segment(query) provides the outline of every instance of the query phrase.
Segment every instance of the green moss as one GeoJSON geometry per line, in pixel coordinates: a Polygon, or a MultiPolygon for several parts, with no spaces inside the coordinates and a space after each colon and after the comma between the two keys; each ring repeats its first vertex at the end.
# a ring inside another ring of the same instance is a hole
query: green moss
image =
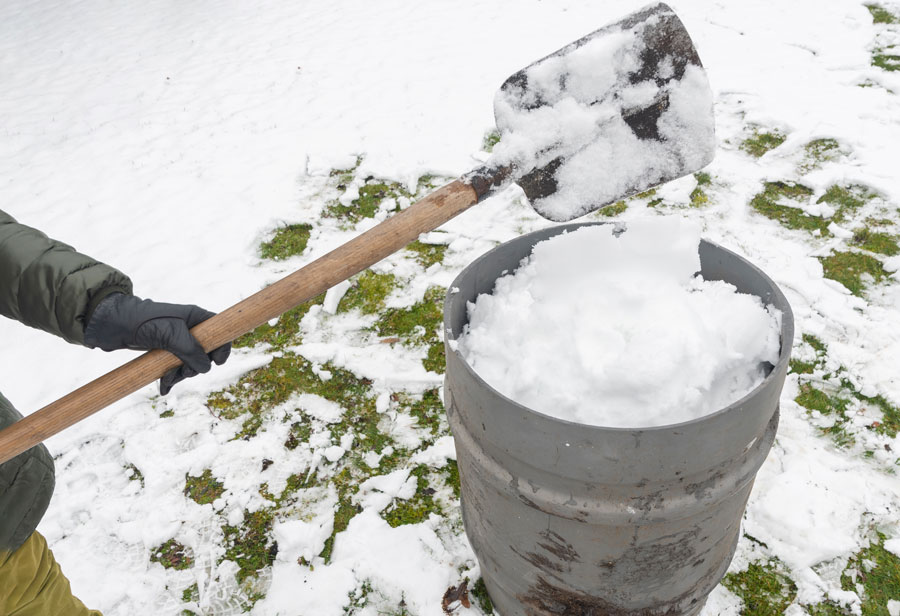
{"type": "Polygon", "coordinates": [[[199,587],[197,583],[195,583],[190,586],[184,589],[182,593],[182,602],[195,602],[199,601],[199,587]]]}
{"type": "Polygon", "coordinates": [[[804,606],[807,612],[811,616],[847,616],[852,613],[848,609],[827,600],[826,602],[809,606],[804,606]]]}
{"type": "Polygon", "coordinates": [[[861,551],[851,559],[841,579],[842,587],[846,590],[856,590],[856,584],[861,584],[863,588],[861,595],[862,603],[862,616],[888,616],[887,604],[888,600],[900,598],[900,558],[885,549],[883,545],[886,537],[877,532],[877,541],[861,551]],[[850,571],[856,571],[855,582],[850,571]]]}
{"type": "Polygon", "coordinates": [[[369,182],[359,188],[359,196],[348,205],[344,205],[337,200],[333,201],[326,206],[323,213],[326,217],[337,218],[354,224],[365,218],[373,218],[383,200],[390,198],[398,199],[402,197],[411,198],[413,195],[404,189],[399,183],[382,181],[369,180],[369,182]]]}
{"type": "Polygon", "coordinates": [[[259,571],[272,564],[277,554],[277,543],[271,540],[270,535],[274,517],[274,510],[264,508],[254,512],[245,511],[242,523],[238,526],[227,525],[222,528],[225,540],[225,559],[234,562],[238,565],[239,570],[236,576],[239,583],[252,576],[256,576],[259,571]]]}
{"type": "Polygon", "coordinates": [[[885,8],[875,4],[865,4],[866,7],[872,15],[873,23],[878,24],[895,24],[900,23],[900,18],[899,18],[885,8]]]}
{"type": "Polygon", "coordinates": [[[426,370],[439,374],[444,374],[446,367],[445,350],[443,342],[438,342],[429,345],[426,358],[421,361],[426,370]]]}
{"type": "Polygon", "coordinates": [[[354,480],[350,468],[345,468],[331,480],[338,493],[338,501],[334,516],[333,532],[326,541],[320,556],[326,563],[330,562],[337,534],[345,530],[354,516],[361,511],[359,506],[352,503],[352,497],[358,490],[358,482],[354,480]]]}
{"type": "Polygon", "coordinates": [[[233,419],[247,415],[241,430],[234,438],[248,438],[254,435],[261,425],[267,411],[273,407],[284,402],[295,392],[313,393],[349,409],[374,409],[374,401],[370,395],[371,381],[358,378],[349,371],[327,364],[321,367],[331,373],[331,379],[323,380],[314,372],[312,362],[287,350],[281,357],[276,357],[267,365],[244,375],[235,385],[211,395],[207,402],[208,407],[218,410],[222,418],[233,419]]]}
{"type": "Polygon", "coordinates": [[[300,322],[313,305],[321,305],[324,301],[324,293],[282,314],[274,325],[265,323],[234,341],[233,348],[251,347],[263,343],[270,344],[274,350],[281,350],[286,346],[300,344],[299,332],[300,322]]]}
{"type": "Polygon", "coordinates": [[[775,130],[769,132],[761,131],[757,128],[755,128],[752,136],[742,142],[740,149],[755,157],[759,158],[769,151],[781,145],[787,137],[779,131],[775,130]]]}
{"type": "Polygon", "coordinates": [[[407,308],[397,308],[389,309],[376,324],[376,330],[379,335],[386,336],[398,336],[407,340],[414,344],[421,344],[430,342],[437,337],[436,331],[443,321],[442,306],[445,295],[444,289],[437,287],[432,287],[426,291],[423,300],[407,308]]]}
{"type": "Polygon", "coordinates": [[[432,389],[427,391],[419,398],[403,394],[398,394],[397,399],[403,409],[415,418],[419,427],[428,430],[432,436],[438,436],[443,424],[444,410],[443,402],[440,397],[438,389],[432,389]]]}
{"type": "Polygon", "coordinates": [[[872,57],[872,65],[874,66],[890,72],[900,71],[900,55],[887,54],[883,53],[875,53],[872,57]]]}
{"type": "Polygon", "coordinates": [[[163,544],[153,549],[150,556],[150,561],[159,563],[165,568],[179,570],[184,570],[189,568],[193,565],[194,561],[189,549],[174,539],[171,539],[163,544]]]}
{"type": "Polygon", "coordinates": [[[361,609],[367,606],[369,601],[368,597],[373,591],[372,585],[369,581],[365,581],[359,588],[355,589],[348,594],[348,602],[343,608],[344,616],[350,616],[356,614],[361,609]]]}
{"type": "Polygon", "coordinates": [[[500,131],[494,130],[489,132],[485,135],[483,139],[482,150],[486,152],[491,152],[496,144],[500,142],[501,138],[500,131]]]}
{"type": "Polygon", "coordinates": [[[426,358],[422,361],[425,369],[442,374],[444,368],[443,345],[440,330],[443,320],[443,305],[445,290],[439,287],[431,287],[426,291],[423,300],[407,308],[393,308],[386,311],[376,323],[374,327],[378,335],[399,337],[407,346],[429,346],[426,358]]]}
{"type": "Polygon", "coordinates": [[[174,416],[174,409],[170,409],[163,412],[158,416],[161,418],[168,418],[174,416]]]}
{"type": "Polygon", "coordinates": [[[288,437],[284,443],[284,447],[289,450],[293,450],[297,448],[300,443],[308,442],[312,431],[310,423],[307,421],[301,421],[292,423],[288,437]]]}
{"type": "Polygon", "coordinates": [[[825,344],[815,336],[809,334],[805,334],[802,336],[802,340],[811,346],[816,352],[818,357],[826,353],[827,348],[825,344]]]}
{"type": "Polygon", "coordinates": [[[402,525],[421,523],[428,519],[429,515],[433,513],[440,515],[441,511],[433,497],[435,490],[430,487],[428,479],[429,469],[424,465],[418,465],[412,470],[411,475],[417,478],[417,487],[415,495],[409,499],[397,501],[381,515],[390,526],[395,528],[402,525]]]}
{"type": "Polygon", "coordinates": [[[835,160],[840,153],[840,145],[835,139],[829,138],[819,138],[808,143],[804,146],[805,154],[805,159],[800,165],[801,172],[807,172],[819,167],[824,163],[830,161],[835,160]]]}
{"type": "Polygon", "coordinates": [[[882,232],[874,232],[867,228],[863,228],[855,231],[851,243],[865,250],[889,256],[897,255],[900,251],[897,241],[892,235],[882,232]]]}
{"type": "Polygon", "coordinates": [[[759,213],[782,224],[791,229],[801,229],[809,231],[819,231],[823,234],[827,232],[828,221],[819,216],[812,216],[807,214],[799,208],[783,204],[783,200],[799,201],[807,199],[812,196],[813,190],[800,184],[780,182],[766,182],[762,191],[751,199],[750,206],[759,213]]]}
{"type": "Polygon", "coordinates": [[[694,176],[698,184],[690,194],[690,203],[692,207],[703,207],[709,202],[709,198],[703,188],[711,185],[712,181],[711,176],[707,173],[703,172],[697,172],[694,176]]]}
{"type": "Polygon", "coordinates": [[[825,343],[814,336],[810,334],[803,334],[803,341],[814,349],[816,356],[812,361],[802,361],[798,359],[792,359],[789,364],[790,371],[795,374],[812,374],[816,368],[822,368],[825,364],[825,343]]]}
{"type": "Polygon", "coordinates": [[[133,464],[129,464],[125,467],[130,480],[134,481],[138,481],[141,487],[143,488],[145,484],[144,476],[140,470],[133,464]]]}
{"type": "Polygon", "coordinates": [[[818,257],[822,264],[825,277],[836,281],[842,284],[853,294],[861,297],[868,281],[879,283],[888,276],[880,261],[868,255],[854,252],[836,252],[826,257],[818,257]]]}
{"type": "Polygon", "coordinates": [[[455,498],[459,499],[461,494],[461,490],[458,465],[457,461],[448,459],[446,466],[442,468],[446,476],[445,481],[452,490],[455,498]]]}
{"type": "Polygon", "coordinates": [[[789,372],[795,374],[812,374],[817,365],[816,361],[807,362],[796,359],[791,359],[789,362],[789,372]]]}
{"type": "Polygon", "coordinates": [[[210,469],[205,469],[199,477],[189,475],[185,474],[185,487],[183,493],[189,498],[200,504],[211,504],[224,493],[224,488],[223,484],[214,478],[210,469]]]}
{"type": "Polygon", "coordinates": [[[479,578],[473,586],[470,592],[476,603],[486,615],[492,615],[494,612],[492,602],[489,596],[484,582],[482,578],[479,578]]]}
{"type": "Polygon", "coordinates": [[[623,200],[603,207],[597,210],[598,215],[605,217],[614,217],[623,213],[627,208],[627,203],[623,200]]]}
{"type": "Polygon", "coordinates": [[[865,186],[859,185],[842,186],[832,185],[826,191],[817,201],[817,203],[825,203],[834,207],[836,211],[832,218],[835,222],[841,222],[849,215],[857,211],[870,200],[878,195],[865,186]]]}
{"type": "Polygon", "coordinates": [[[435,264],[443,261],[447,249],[447,245],[426,244],[417,240],[406,246],[406,249],[415,253],[415,260],[426,269],[435,264]]]}
{"type": "Polygon", "coordinates": [[[872,425],[872,429],[879,433],[887,435],[893,439],[900,431],[900,410],[889,402],[883,396],[879,395],[872,397],[865,396],[858,392],[854,392],[854,396],[862,402],[876,406],[882,413],[882,420],[872,425]]]}
{"type": "Polygon", "coordinates": [[[265,259],[280,260],[293,256],[302,254],[306,248],[312,228],[310,224],[292,224],[276,230],[272,239],[260,245],[260,256],[265,259]]]}
{"type": "Polygon", "coordinates": [[[377,273],[370,270],[366,270],[352,280],[352,285],[341,300],[338,306],[338,312],[344,312],[358,308],[364,314],[375,314],[383,309],[386,299],[397,285],[397,279],[394,275],[387,273],[377,273]]]}
{"type": "Polygon", "coordinates": [[[763,565],[756,563],[751,563],[745,571],[727,574],[722,582],[726,588],[739,596],[743,602],[742,616],[782,616],[795,597],[797,592],[796,584],[785,575],[776,561],[772,561],[763,565]]]}
{"type": "Polygon", "coordinates": [[[800,394],[794,400],[799,404],[810,411],[817,411],[826,416],[834,416],[835,420],[831,426],[820,429],[823,434],[828,436],[840,447],[846,447],[856,442],[853,436],[848,430],[849,417],[847,411],[853,401],[843,389],[835,394],[830,395],[808,383],[800,383],[800,394]]]}

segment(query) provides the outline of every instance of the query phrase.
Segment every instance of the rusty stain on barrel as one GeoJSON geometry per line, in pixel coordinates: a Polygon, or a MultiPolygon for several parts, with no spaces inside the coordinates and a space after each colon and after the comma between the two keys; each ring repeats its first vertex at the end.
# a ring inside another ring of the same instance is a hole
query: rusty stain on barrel
{"type": "Polygon", "coordinates": [[[725,280],[783,311],[781,354],[764,381],[744,398],[704,418],[673,425],[639,429],[622,429],[580,425],[544,415],[508,400],[484,382],[451,346],[467,321],[466,304],[481,293],[490,293],[498,276],[514,270],[537,242],[582,225],[562,225],[523,236],[500,246],[473,262],[452,284],[445,305],[447,367],[444,393],[449,422],[455,439],[460,477],[463,520],[490,596],[502,616],[695,616],[727,569],[736,546],[741,519],[754,477],[770,449],[778,423],[778,401],[787,369],[793,333],[793,318],[785,296],[763,272],[732,252],[705,241],[700,244],[701,274],[708,280],[725,280]]]}

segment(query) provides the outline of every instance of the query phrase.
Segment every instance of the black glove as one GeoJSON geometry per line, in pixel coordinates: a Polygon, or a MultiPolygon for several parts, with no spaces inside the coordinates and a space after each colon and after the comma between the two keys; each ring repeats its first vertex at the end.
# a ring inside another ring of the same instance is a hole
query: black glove
{"type": "Polygon", "coordinates": [[[85,343],[91,347],[98,347],[106,351],[122,349],[148,350],[163,349],[176,355],[184,364],[169,371],[159,380],[160,395],[166,395],[177,382],[210,370],[212,361],[219,365],[224,364],[230,353],[231,345],[227,344],[218,348],[207,355],[196,339],[190,334],[189,329],[216,314],[193,305],[159,303],[120,293],[112,293],[97,305],[85,328],[85,343]]]}

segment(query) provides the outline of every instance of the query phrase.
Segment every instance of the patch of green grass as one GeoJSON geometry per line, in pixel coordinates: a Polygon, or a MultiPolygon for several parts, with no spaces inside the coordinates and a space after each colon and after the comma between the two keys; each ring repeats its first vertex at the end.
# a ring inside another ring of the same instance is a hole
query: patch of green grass
{"type": "Polygon", "coordinates": [[[882,420],[872,425],[872,429],[879,433],[887,435],[893,439],[900,431],[900,410],[888,402],[883,396],[879,395],[872,397],[865,396],[858,392],[854,392],[854,396],[862,402],[876,406],[882,413],[882,420]]]}
{"type": "Polygon", "coordinates": [[[698,183],[690,195],[690,205],[693,207],[703,207],[709,202],[709,198],[703,188],[712,185],[712,179],[710,174],[703,172],[699,172],[693,175],[698,183]]]}
{"type": "Polygon", "coordinates": [[[419,427],[428,430],[432,436],[438,436],[443,424],[444,408],[443,402],[440,397],[438,389],[432,389],[427,391],[419,398],[403,394],[397,394],[396,397],[402,408],[415,418],[419,427]]]}
{"type": "Polygon", "coordinates": [[[445,290],[439,287],[431,287],[426,291],[423,300],[407,308],[394,308],[387,310],[375,324],[375,330],[379,336],[395,336],[400,338],[409,346],[429,346],[428,355],[423,361],[424,367],[428,370],[442,374],[444,370],[443,343],[439,332],[443,321],[443,305],[445,290]]]}
{"type": "Polygon", "coordinates": [[[751,563],[745,571],[727,574],[722,582],[726,588],[740,597],[743,602],[742,616],[782,616],[787,607],[793,602],[797,592],[796,584],[784,573],[776,561],[771,561],[765,564],[751,563]]]}
{"type": "Polygon", "coordinates": [[[842,284],[854,295],[862,297],[864,291],[868,282],[878,283],[887,278],[888,274],[879,260],[869,255],[853,252],[836,252],[826,257],[818,257],[823,267],[825,277],[836,281],[842,284]]]}
{"type": "Polygon", "coordinates": [[[446,367],[445,348],[443,342],[437,342],[429,345],[426,357],[421,361],[426,370],[439,374],[444,374],[446,367]]]}
{"type": "Polygon", "coordinates": [[[849,417],[846,412],[853,401],[842,390],[834,395],[830,395],[808,383],[800,383],[800,394],[794,399],[798,404],[811,411],[817,411],[826,416],[834,416],[835,420],[831,426],[820,428],[822,433],[831,437],[837,446],[844,447],[852,445],[855,441],[854,437],[846,430],[849,417]]]}
{"type": "Polygon", "coordinates": [[[195,602],[199,601],[199,587],[197,583],[195,583],[190,586],[184,589],[182,593],[182,602],[195,602]]]}
{"type": "Polygon", "coordinates": [[[830,138],[820,138],[809,142],[804,146],[805,154],[805,159],[800,165],[800,170],[805,173],[817,168],[826,162],[831,161],[836,159],[840,153],[840,145],[837,140],[830,138]]]}
{"type": "Polygon", "coordinates": [[[900,71],[900,55],[896,55],[883,53],[875,53],[872,57],[872,65],[874,66],[890,72],[900,71]]]}
{"type": "Polygon", "coordinates": [[[877,540],[851,558],[847,568],[841,578],[842,588],[856,591],[856,584],[861,584],[863,588],[861,595],[862,603],[862,616],[888,616],[887,604],[888,600],[900,598],[900,558],[885,549],[883,545],[886,538],[883,534],[877,532],[877,540]],[[852,571],[856,572],[855,581],[852,576],[852,571]]]}
{"type": "Polygon", "coordinates": [[[272,509],[264,508],[254,512],[245,511],[241,524],[237,526],[225,525],[222,530],[224,535],[226,552],[225,559],[237,563],[239,570],[235,576],[240,584],[249,577],[257,575],[259,571],[272,564],[277,554],[277,543],[271,540],[270,534],[275,517],[272,509]]]}
{"type": "Polygon", "coordinates": [[[598,215],[604,217],[614,217],[619,215],[626,211],[627,207],[627,203],[623,200],[611,204],[603,207],[597,210],[598,215]]]}
{"type": "Polygon", "coordinates": [[[345,468],[330,481],[338,491],[338,502],[334,515],[333,532],[326,541],[320,556],[326,563],[330,562],[337,534],[346,530],[351,520],[360,510],[359,506],[352,503],[352,497],[358,490],[357,483],[353,478],[350,468],[345,468]]]}
{"type": "Polygon", "coordinates": [[[179,570],[184,570],[189,568],[193,565],[194,561],[189,549],[174,539],[170,539],[161,545],[153,549],[150,556],[150,561],[159,563],[165,568],[179,570]]]}
{"type": "Polygon", "coordinates": [[[211,504],[224,493],[224,485],[214,478],[210,469],[205,469],[199,477],[189,475],[185,474],[185,487],[183,491],[184,495],[201,505],[206,504],[211,504]]]}
{"type": "Polygon", "coordinates": [[[452,489],[455,498],[460,499],[461,491],[458,464],[456,460],[447,459],[447,464],[442,468],[446,476],[445,479],[446,484],[452,489]]]}
{"type": "Polygon", "coordinates": [[[384,308],[385,300],[397,286],[397,278],[389,273],[376,273],[369,269],[354,278],[351,286],[341,300],[338,306],[338,312],[344,312],[358,308],[364,314],[376,314],[384,308]]]}
{"type": "Polygon", "coordinates": [[[858,185],[843,186],[835,185],[831,185],[826,191],[817,201],[817,203],[825,203],[835,207],[835,214],[831,217],[834,221],[839,222],[843,221],[848,215],[857,211],[869,201],[878,195],[866,186],[858,185]]]}
{"type": "Polygon", "coordinates": [[[369,182],[359,188],[359,196],[348,205],[343,204],[336,200],[328,204],[325,208],[323,214],[328,217],[340,219],[354,225],[364,218],[373,218],[383,200],[390,198],[398,199],[402,197],[411,198],[413,195],[403,188],[401,184],[393,182],[369,180],[369,182]]]}
{"type": "Polygon", "coordinates": [[[442,263],[447,249],[447,245],[435,244],[426,244],[417,240],[406,246],[406,250],[412,251],[416,255],[415,259],[422,267],[426,269],[437,263],[442,263]]]}
{"type": "Polygon", "coordinates": [[[492,615],[494,612],[492,602],[489,596],[484,582],[482,578],[479,578],[475,583],[470,591],[470,594],[474,599],[476,603],[486,615],[492,615]]]}
{"type": "Polygon", "coordinates": [[[393,308],[388,310],[376,324],[376,330],[379,335],[386,336],[397,336],[405,339],[414,344],[425,344],[437,336],[436,331],[443,321],[442,306],[445,295],[445,289],[438,287],[431,287],[426,291],[423,300],[407,308],[393,308]]]}
{"type": "Polygon", "coordinates": [[[751,199],[750,206],[762,215],[779,222],[786,227],[792,229],[801,229],[809,231],[818,231],[824,234],[828,233],[827,228],[829,222],[820,216],[811,216],[799,208],[785,205],[784,201],[800,201],[808,199],[813,193],[812,189],[800,184],[781,182],[765,182],[763,190],[751,199]]]}
{"type": "Polygon", "coordinates": [[[755,157],[759,158],[769,151],[781,145],[785,141],[786,136],[778,130],[766,131],[762,131],[758,128],[754,128],[753,135],[745,140],[741,144],[740,149],[755,157]]]}
{"type": "Polygon", "coordinates": [[[218,412],[222,418],[235,419],[247,414],[244,424],[235,438],[248,438],[256,434],[268,410],[284,402],[295,392],[313,393],[339,404],[346,409],[374,409],[374,401],[371,395],[371,381],[359,378],[349,371],[327,364],[321,367],[331,373],[331,379],[323,380],[313,371],[313,364],[303,357],[289,351],[273,359],[268,365],[248,373],[239,379],[237,383],[225,390],[213,393],[207,400],[207,406],[218,412]]]}
{"type": "Polygon", "coordinates": [[[129,479],[133,481],[138,481],[142,489],[145,485],[144,477],[141,471],[133,464],[129,464],[125,467],[129,475],[129,479]]]}
{"type": "Polygon", "coordinates": [[[866,7],[872,15],[873,23],[878,24],[895,24],[900,23],[900,19],[892,13],[883,7],[875,4],[865,4],[866,7]]]}
{"type": "Polygon", "coordinates": [[[865,227],[855,231],[851,243],[856,246],[865,250],[889,256],[897,255],[900,251],[896,238],[888,233],[871,231],[869,228],[865,227]]]}
{"type": "Polygon", "coordinates": [[[309,311],[312,306],[324,303],[324,293],[282,314],[273,326],[266,322],[252,331],[240,337],[233,342],[233,347],[237,348],[250,347],[263,343],[270,344],[274,350],[281,350],[286,346],[299,344],[301,340],[298,334],[301,320],[309,311]]]}
{"type": "Polygon", "coordinates": [[[415,495],[409,499],[397,501],[381,515],[390,526],[395,528],[402,525],[421,523],[428,519],[430,513],[441,514],[441,510],[433,498],[435,490],[431,488],[428,480],[429,470],[426,465],[418,465],[411,471],[411,475],[416,477],[417,486],[415,495]]]}
{"type": "Polygon", "coordinates": [[[810,616],[848,616],[853,613],[848,610],[848,609],[830,601],[826,601],[820,604],[803,606],[810,616]]]}
{"type": "Polygon", "coordinates": [[[496,130],[492,130],[486,134],[483,139],[482,150],[486,152],[492,152],[494,146],[500,142],[501,138],[500,132],[496,130]]]}
{"type": "Polygon", "coordinates": [[[791,359],[789,363],[789,369],[791,373],[798,374],[812,374],[816,368],[820,368],[824,366],[826,347],[824,343],[816,337],[809,334],[804,334],[801,339],[807,344],[812,347],[815,353],[815,358],[811,361],[802,361],[798,359],[791,359]]]}
{"type": "Polygon", "coordinates": [[[291,224],[276,230],[271,240],[262,243],[260,247],[260,256],[265,259],[280,260],[303,253],[307,246],[312,228],[310,224],[291,224]]]}
{"type": "Polygon", "coordinates": [[[366,580],[359,588],[355,589],[348,594],[348,602],[343,608],[344,616],[351,616],[357,613],[358,610],[367,606],[369,596],[373,590],[371,583],[366,580]]]}

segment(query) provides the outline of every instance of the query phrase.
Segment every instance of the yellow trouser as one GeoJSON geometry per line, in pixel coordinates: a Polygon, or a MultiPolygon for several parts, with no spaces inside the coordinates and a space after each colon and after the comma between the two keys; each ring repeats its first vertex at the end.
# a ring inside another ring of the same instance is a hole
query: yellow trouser
{"type": "Polygon", "coordinates": [[[55,560],[45,540],[38,532],[34,532],[19,549],[12,553],[0,551],[0,616],[101,616],[100,612],[87,609],[83,603],[72,594],[69,582],[62,573],[59,565],[55,560]]]}

